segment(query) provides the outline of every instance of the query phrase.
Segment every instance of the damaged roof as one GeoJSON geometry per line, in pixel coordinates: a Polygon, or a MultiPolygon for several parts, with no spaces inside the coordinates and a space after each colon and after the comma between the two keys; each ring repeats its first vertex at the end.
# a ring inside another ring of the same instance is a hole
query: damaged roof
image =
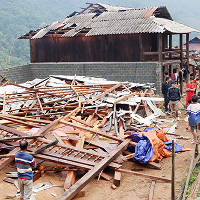
{"type": "Polygon", "coordinates": [[[72,37],[76,36],[80,33],[86,36],[106,35],[113,34],[123,34],[146,33],[162,33],[166,32],[177,33],[182,33],[199,32],[199,30],[175,21],[173,21],[166,7],[158,7],[135,9],[133,8],[119,7],[102,4],[91,4],[85,9],[77,14],[77,12],[73,12],[76,13],[60,21],[54,22],[48,26],[38,30],[30,32],[20,37],[20,39],[37,39],[42,38],[49,35],[53,35],[56,37],[72,37]],[[85,14],[85,11],[90,8],[89,12],[85,14]]]}

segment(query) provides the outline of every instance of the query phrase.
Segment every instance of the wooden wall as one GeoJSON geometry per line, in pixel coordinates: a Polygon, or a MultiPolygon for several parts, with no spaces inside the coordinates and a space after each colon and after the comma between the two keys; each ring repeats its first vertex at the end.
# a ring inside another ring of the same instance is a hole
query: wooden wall
{"type": "Polygon", "coordinates": [[[156,34],[122,34],[120,35],[111,35],[95,36],[87,37],[83,36],[69,37],[50,37],[50,36],[39,39],[33,39],[30,41],[31,51],[31,63],[46,62],[102,62],[100,61],[109,62],[128,62],[143,61],[142,55],[142,51],[156,50],[157,44],[156,34]]]}

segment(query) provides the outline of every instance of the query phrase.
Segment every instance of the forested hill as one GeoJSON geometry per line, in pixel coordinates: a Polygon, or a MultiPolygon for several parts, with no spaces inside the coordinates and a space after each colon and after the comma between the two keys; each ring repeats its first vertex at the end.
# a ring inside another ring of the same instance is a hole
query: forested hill
{"type": "MultiPolygon", "coordinates": [[[[81,7],[86,7],[85,3],[88,1],[82,0],[0,0],[0,68],[17,65],[21,65],[29,63],[29,40],[18,40],[17,38],[23,34],[30,31],[46,25],[64,18],[70,14],[74,11],[79,11],[81,7]]],[[[196,28],[200,29],[200,20],[199,7],[200,9],[199,1],[195,0],[141,0],[102,0],[99,2],[107,4],[125,6],[137,8],[146,7],[166,5],[174,20],[176,20],[195,27],[196,28]]],[[[92,2],[96,3],[95,1],[92,2]]]]}

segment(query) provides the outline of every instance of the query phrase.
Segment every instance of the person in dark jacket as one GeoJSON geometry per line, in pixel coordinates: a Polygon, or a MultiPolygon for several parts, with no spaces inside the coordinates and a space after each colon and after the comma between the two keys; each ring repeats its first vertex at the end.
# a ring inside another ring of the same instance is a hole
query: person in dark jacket
{"type": "Polygon", "coordinates": [[[173,81],[171,83],[172,86],[169,88],[168,93],[169,103],[173,118],[176,119],[178,119],[179,121],[178,114],[178,105],[181,98],[181,95],[180,90],[177,86],[176,88],[176,83],[177,82],[173,81]]]}
{"type": "Polygon", "coordinates": [[[164,97],[164,100],[165,112],[168,112],[168,107],[169,101],[168,94],[168,90],[171,86],[171,78],[170,77],[166,77],[165,83],[164,81],[162,84],[162,93],[164,97]]]}

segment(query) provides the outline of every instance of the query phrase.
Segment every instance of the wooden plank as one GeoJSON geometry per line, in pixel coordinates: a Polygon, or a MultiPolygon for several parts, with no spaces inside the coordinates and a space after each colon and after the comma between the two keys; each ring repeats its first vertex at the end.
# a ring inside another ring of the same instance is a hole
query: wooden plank
{"type": "Polygon", "coordinates": [[[39,148],[34,151],[32,151],[34,152],[30,154],[35,155],[39,153],[40,153],[46,149],[57,144],[58,142],[58,140],[56,140],[54,141],[39,148]]]}
{"type": "MultiPolygon", "coordinates": [[[[33,118],[21,117],[12,115],[6,114],[7,117],[17,119],[23,121],[28,121],[38,123],[48,124],[52,122],[53,121],[48,120],[34,119],[33,118]]],[[[0,115],[0,119],[2,116],[3,115],[0,115]]]]}
{"type": "MultiPolygon", "coordinates": [[[[1,170],[7,166],[8,164],[14,160],[14,156],[7,158],[2,158],[0,161],[0,170],[1,170]]],[[[19,150],[18,146],[17,148],[13,149],[10,153],[10,154],[14,154],[15,156],[15,152],[16,154],[19,150]]]]}
{"type": "Polygon", "coordinates": [[[0,139],[0,142],[3,142],[1,143],[5,142],[18,140],[23,139],[32,139],[40,137],[44,137],[45,136],[37,135],[31,136],[30,134],[30,136],[16,137],[6,137],[2,139],[0,139]]]}
{"type": "Polygon", "coordinates": [[[130,139],[126,139],[125,141],[120,144],[117,148],[110,153],[108,157],[104,158],[97,166],[93,168],[86,174],[80,179],[68,190],[61,195],[58,199],[59,200],[69,200],[71,199],[80,191],[94,178],[111,162],[127,147],[130,141],[130,139]]]}
{"type": "Polygon", "coordinates": [[[185,199],[186,197],[186,193],[189,183],[190,177],[193,171],[194,167],[193,168],[195,161],[195,149],[194,147],[193,154],[193,155],[191,159],[190,166],[189,170],[187,174],[187,177],[184,189],[183,194],[183,198],[181,199],[185,199]]]}
{"type": "Polygon", "coordinates": [[[119,187],[120,186],[121,178],[121,172],[115,171],[113,183],[116,187],[119,187]]]}
{"type": "Polygon", "coordinates": [[[123,101],[133,96],[135,96],[135,92],[132,92],[132,93],[126,96],[124,96],[120,98],[119,98],[112,104],[116,104],[120,102],[121,101],[123,101]]]}
{"type": "Polygon", "coordinates": [[[151,184],[149,196],[149,200],[153,200],[154,190],[156,181],[155,183],[155,180],[152,180],[152,184],[151,184]]]}
{"type": "Polygon", "coordinates": [[[6,114],[5,108],[6,102],[6,92],[4,92],[3,101],[3,109],[2,114],[6,115],[4,114],[6,114]]]}
{"type": "Polygon", "coordinates": [[[39,97],[38,93],[36,93],[36,97],[40,107],[41,112],[44,114],[44,111],[39,97]]]}
{"type": "Polygon", "coordinates": [[[12,119],[14,118],[7,117],[7,115],[0,115],[0,118],[13,122],[13,123],[22,124],[28,127],[33,128],[40,128],[41,126],[35,124],[31,124],[17,119],[12,119]]]}
{"type": "Polygon", "coordinates": [[[75,124],[68,122],[66,122],[62,120],[60,122],[66,125],[77,128],[77,129],[87,131],[92,133],[95,134],[111,139],[118,141],[121,141],[122,139],[118,137],[110,135],[104,132],[96,131],[93,129],[86,127],[85,127],[75,124]]]}
{"type": "Polygon", "coordinates": [[[71,187],[73,185],[74,185],[76,178],[76,172],[74,171],[68,171],[64,184],[64,189],[65,191],[71,187]]]}
{"type": "Polygon", "coordinates": [[[172,181],[171,186],[171,199],[174,200],[175,200],[175,149],[174,138],[172,141],[172,173],[171,177],[172,181]]]}
{"type": "Polygon", "coordinates": [[[129,174],[138,176],[146,178],[151,178],[149,179],[157,180],[162,182],[171,183],[171,179],[164,178],[151,175],[141,173],[127,170],[123,169],[116,169],[116,171],[117,171],[129,174]]]}
{"type": "Polygon", "coordinates": [[[124,134],[123,123],[121,119],[119,122],[119,134],[121,138],[124,138],[126,136],[124,134]]]}
{"type": "Polygon", "coordinates": [[[92,166],[86,165],[79,163],[67,160],[65,160],[61,158],[57,158],[57,159],[54,157],[46,155],[40,154],[38,154],[33,157],[43,160],[49,161],[55,163],[56,163],[57,166],[59,166],[59,164],[66,166],[70,166],[74,167],[88,170],[93,168],[92,166]]]}
{"type": "Polygon", "coordinates": [[[123,85],[121,84],[123,83],[119,83],[115,85],[109,89],[106,90],[106,91],[99,95],[93,98],[82,102],[83,103],[91,103],[99,99],[105,95],[111,92],[117,88],[123,85]]]}

